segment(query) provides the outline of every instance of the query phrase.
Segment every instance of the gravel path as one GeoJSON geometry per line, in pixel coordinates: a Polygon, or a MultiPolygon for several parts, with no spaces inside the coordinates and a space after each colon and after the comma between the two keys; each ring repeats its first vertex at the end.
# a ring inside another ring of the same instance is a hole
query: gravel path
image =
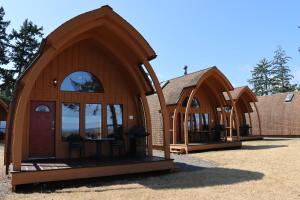
{"type": "MultiPolygon", "coordinates": [[[[10,188],[9,186],[10,182],[8,181],[10,181],[5,174],[4,169],[4,164],[0,162],[0,200],[5,199],[5,196],[10,192],[10,188]]],[[[4,145],[2,142],[0,145],[0,159],[3,163],[4,149],[4,145]]]]}
{"type": "MultiPolygon", "coordinates": [[[[206,168],[210,168],[217,167],[218,165],[218,164],[204,159],[196,158],[198,157],[193,157],[187,154],[171,154],[171,158],[174,159],[175,165],[176,163],[176,168],[181,170],[184,171],[191,171],[200,170],[206,168]]],[[[164,155],[163,151],[154,150],[153,153],[154,156],[158,156],[163,157],[164,155]]]]}

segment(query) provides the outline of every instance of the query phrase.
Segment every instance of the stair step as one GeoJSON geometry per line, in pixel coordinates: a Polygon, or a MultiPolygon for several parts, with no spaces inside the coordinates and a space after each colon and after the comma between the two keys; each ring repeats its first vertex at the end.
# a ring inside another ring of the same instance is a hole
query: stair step
{"type": "Polygon", "coordinates": [[[174,148],[171,148],[170,152],[173,153],[181,154],[185,154],[185,149],[183,148],[177,147],[179,148],[175,147],[172,147],[174,148]]]}

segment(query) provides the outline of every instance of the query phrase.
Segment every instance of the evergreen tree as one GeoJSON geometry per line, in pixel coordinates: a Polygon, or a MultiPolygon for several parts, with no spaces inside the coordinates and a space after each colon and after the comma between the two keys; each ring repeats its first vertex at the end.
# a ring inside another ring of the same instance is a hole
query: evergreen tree
{"type": "Polygon", "coordinates": [[[27,19],[26,19],[21,26],[19,31],[16,31],[14,28],[9,36],[9,39],[12,40],[11,51],[10,56],[11,60],[14,64],[14,69],[16,70],[17,76],[18,77],[22,74],[28,65],[32,62],[34,57],[38,50],[43,35],[42,31],[44,27],[39,27],[32,22],[27,19]]]}
{"type": "Polygon", "coordinates": [[[248,81],[253,87],[253,91],[257,96],[261,96],[268,95],[271,93],[271,71],[272,67],[271,65],[271,61],[269,61],[265,58],[264,58],[259,61],[251,72],[252,74],[252,78],[249,80],[248,81]]]}
{"type": "Polygon", "coordinates": [[[6,29],[10,23],[10,21],[5,21],[4,18],[5,12],[3,7],[0,7],[0,65],[4,65],[8,63],[9,61],[7,54],[8,52],[9,41],[8,36],[6,32],[6,29]]]}
{"type": "Polygon", "coordinates": [[[9,76],[14,73],[12,73],[9,75],[7,74],[11,72],[9,69],[7,69],[3,68],[2,65],[5,65],[9,63],[8,51],[9,45],[9,40],[8,35],[6,32],[6,30],[10,23],[10,21],[6,21],[4,20],[5,12],[3,7],[0,7],[0,79],[2,83],[0,85],[0,97],[5,100],[7,101],[11,95],[10,91],[7,91],[6,85],[11,83],[10,79],[12,78],[10,77],[9,76]]]}
{"type": "Polygon", "coordinates": [[[3,81],[1,85],[0,86],[0,95],[2,99],[6,100],[6,102],[9,102],[11,99],[12,98],[15,87],[15,80],[14,76],[15,74],[15,70],[11,69],[8,69],[0,68],[0,79],[3,81]]]}
{"type": "Polygon", "coordinates": [[[272,71],[273,76],[272,79],[272,93],[277,93],[293,91],[296,89],[296,85],[292,85],[290,81],[294,78],[290,73],[290,68],[287,64],[291,57],[287,56],[284,50],[280,47],[273,53],[275,53],[272,64],[273,64],[272,71]]]}

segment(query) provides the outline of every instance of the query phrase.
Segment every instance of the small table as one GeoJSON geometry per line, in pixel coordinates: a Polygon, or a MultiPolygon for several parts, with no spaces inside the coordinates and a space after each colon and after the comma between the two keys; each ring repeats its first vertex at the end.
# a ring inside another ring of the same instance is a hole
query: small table
{"type": "Polygon", "coordinates": [[[102,142],[109,141],[107,142],[111,142],[115,140],[115,138],[107,138],[109,137],[102,138],[98,137],[100,138],[85,138],[85,141],[91,141],[96,143],[96,158],[100,158],[99,159],[101,158],[102,142]]]}

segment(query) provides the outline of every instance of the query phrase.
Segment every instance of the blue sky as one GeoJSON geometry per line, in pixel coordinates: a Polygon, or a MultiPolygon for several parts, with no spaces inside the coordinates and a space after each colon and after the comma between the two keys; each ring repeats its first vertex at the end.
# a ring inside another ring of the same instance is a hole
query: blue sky
{"type": "Polygon", "coordinates": [[[0,4],[6,9],[6,19],[12,20],[10,28],[18,28],[24,19],[28,18],[38,25],[42,25],[46,35],[67,20],[79,14],[108,4],[118,13],[136,28],[146,39],[154,49],[158,56],[152,63],[158,76],[161,81],[178,76],[183,74],[183,66],[188,65],[188,72],[196,71],[209,66],[218,66],[235,86],[245,85],[250,77],[250,69],[263,57],[272,58],[277,46],[281,45],[288,55],[293,58],[289,63],[295,78],[293,82],[300,83],[300,54],[298,50],[300,43],[300,20],[300,1],[282,0],[250,0],[246,1],[238,0],[189,0],[185,1],[179,0],[166,1],[151,0],[104,1],[90,0],[25,0],[1,0],[0,4]]]}

